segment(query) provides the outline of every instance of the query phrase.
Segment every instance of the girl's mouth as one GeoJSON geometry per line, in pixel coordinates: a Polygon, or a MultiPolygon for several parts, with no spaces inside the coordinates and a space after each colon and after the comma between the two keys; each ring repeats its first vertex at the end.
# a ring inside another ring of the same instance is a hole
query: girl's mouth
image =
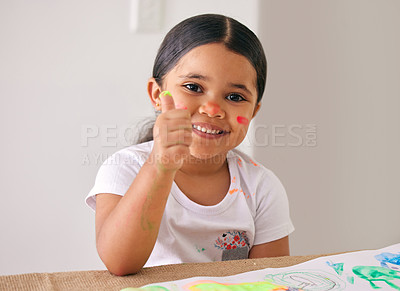
{"type": "Polygon", "coordinates": [[[202,137],[209,138],[218,138],[223,136],[229,133],[229,132],[223,130],[215,127],[214,126],[206,125],[205,124],[202,126],[198,124],[192,124],[193,132],[202,137]]]}

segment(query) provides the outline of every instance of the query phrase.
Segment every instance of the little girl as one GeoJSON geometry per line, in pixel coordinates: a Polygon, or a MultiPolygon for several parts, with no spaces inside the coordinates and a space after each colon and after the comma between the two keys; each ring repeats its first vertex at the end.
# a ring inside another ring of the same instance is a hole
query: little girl
{"type": "Polygon", "coordinates": [[[159,112],[153,130],[154,139],[119,151],[109,158],[115,163],[105,162],[99,170],[95,184],[86,199],[86,203],[96,211],[96,239],[98,253],[108,270],[117,276],[138,272],[142,267],[189,262],[201,262],[289,255],[288,236],[294,229],[290,219],[287,196],[281,182],[273,173],[244,154],[234,149],[244,140],[250,122],[259,110],[266,81],[266,59],[260,41],[248,28],[231,18],[222,15],[206,14],[187,19],[175,26],[165,37],[156,57],[152,77],[148,82],[148,92],[152,105],[159,112]]]}

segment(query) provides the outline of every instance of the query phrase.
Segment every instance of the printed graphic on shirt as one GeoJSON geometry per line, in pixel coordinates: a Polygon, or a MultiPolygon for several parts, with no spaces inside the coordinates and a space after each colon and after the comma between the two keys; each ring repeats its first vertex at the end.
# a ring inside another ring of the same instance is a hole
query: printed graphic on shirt
{"type": "Polygon", "coordinates": [[[245,231],[229,231],[222,234],[215,242],[214,246],[222,251],[222,261],[233,260],[244,259],[248,259],[249,246],[249,242],[245,231]]]}

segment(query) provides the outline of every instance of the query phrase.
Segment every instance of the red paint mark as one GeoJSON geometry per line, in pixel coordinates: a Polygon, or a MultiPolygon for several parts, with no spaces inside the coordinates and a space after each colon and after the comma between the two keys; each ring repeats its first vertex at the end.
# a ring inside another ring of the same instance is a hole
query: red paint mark
{"type": "Polygon", "coordinates": [[[236,177],[233,177],[232,182],[233,183],[237,182],[236,181],[236,177]]]}
{"type": "Polygon", "coordinates": [[[184,104],[180,103],[177,103],[176,106],[177,109],[187,109],[187,108],[184,104]]]}
{"type": "Polygon", "coordinates": [[[249,121],[246,117],[240,116],[238,116],[237,119],[238,123],[246,125],[250,122],[249,121]]]}
{"type": "Polygon", "coordinates": [[[205,110],[212,115],[216,115],[220,110],[220,106],[218,104],[210,103],[212,102],[207,102],[205,105],[205,110]]]}
{"type": "Polygon", "coordinates": [[[239,167],[242,167],[242,161],[239,157],[238,159],[238,163],[239,167]]]}

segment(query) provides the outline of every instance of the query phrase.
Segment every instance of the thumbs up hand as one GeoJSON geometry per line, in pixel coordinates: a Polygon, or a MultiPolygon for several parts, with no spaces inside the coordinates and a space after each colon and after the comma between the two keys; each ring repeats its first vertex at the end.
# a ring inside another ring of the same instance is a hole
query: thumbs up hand
{"type": "Polygon", "coordinates": [[[170,92],[168,91],[164,91],[160,93],[159,98],[161,102],[162,112],[164,113],[171,110],[176,109],[175,107],[175,103],[170,92]]]}
{"type": "Polygon", "coordinates": [[[154,144],[153,150],[151,154],[158,167],[164,170],[168,170],[177,171],[182,167],[184,159],[190,155],[189,147],[192,141],[192,131],[191,116],[189,111],[185,109],[177,109],[173,98],[168,91],[163,91],[160,95],[162,113],[158,116],[153,130],[154,144]]]}

